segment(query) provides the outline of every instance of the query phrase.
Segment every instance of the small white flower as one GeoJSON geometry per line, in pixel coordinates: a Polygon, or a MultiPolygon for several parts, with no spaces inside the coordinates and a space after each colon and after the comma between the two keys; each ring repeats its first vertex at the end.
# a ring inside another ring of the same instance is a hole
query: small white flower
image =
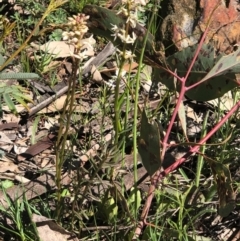
{"type": "Polygon", "coordinates": [[[69,33],[65,31],[65,32],[62,33],[63,40],[65,41],[69,39],[69,33]]]}
{"type": "Polygon", "coordinates": [[[111,88],[109,89],[111,89],[115,88],[115,84],[116,80],[112,78],[112,79],[107,80],[109,81],[104,81],[105,84],[111,88]]]}
{"type": "Polygon", "coordinates": [[[71,51],[69,51],[69,52],[71,56],[81,60],[81,61],[86,58],[88,57],[86,53],[88,51],[84,50],[86,51],[80,52],[77,54],[75,54],[71,51]]]}
{"type": "Polygon", "coordinates": [[[137,16],[137,12],[133,12],[135,13],[131,12],[129,17],[128,18],[126,22],[128,23],[129,21],[132,28],[136,28],[138,17],[137,16]]]}
{"type": "Polygon", "coordinates": [[[72,26],[76,25],[76,21],[75,20],[68,22],[69,27],[70,26],[72,26]]]}
{"type": "Polygon", "coordinates": [[[118,26],[113,24],[111,24],[112,26],[111,30],[114,32],[118,32],[119,30],[118,26]]]}
{"type": "Polygon", "coordinates": [[[136,11],[145,12],[145,9],[140,5],[139,4],[136,8],[136,11]]]}
{"type": "Polygon", "coordinates": [[[132,37],[129,36],[131,35],[127,35],[127,37],[126,37],[123,39],[122,39],[125,43],[130,44],[134,44],[135,40],[136,40],[136,36],[134,32],[132,32],[132,37]]]}
{"type": "Polygon", "coordinates": [[[125,30],[123,29],[120,30],[121,33],[118,33],[117,36],[118,37],[122,40],[123,43],[132,44],[135,42],[136,38],[136,36],[134,32],[132,33],[132,37],[129,35],[127,35],[125,30]]]}
{"type": "Polygon", "coordinates": [[[126,6],[122,6],[121,8],[120,6],[119,12],[118,10],[117,15],[122,14],[125,16],[128,16],[128,10],[124,7],[126,6]]]}
{"type": "Polygon", "coordinates": [[[75,31],[75,34],[79,36],[81,35],[81,32],[79,31],[75,31]]]}
{"type": "Polygon", "coordinates": [[[132,61],[135,56],[135,54],[133,54],[131,50],[125,50],[124,54],[122,51],[118,50],[117,51],[119,52],[120,56],[122,56],[126,61],[128,59],[132,61]]]}
{"type": "Polygon", "coordinates": [[[77,44],[79,40],[79,39],[75,37],[71,39],[70,42],[74,44],[77,44]]]}
{"type": "Polygon", "coordinates": [[[84,25],[78,30],[80,30],[82,34],[88,32],[88,27],[84,25]]]}
{"type": "Polygon", "coordinates": [[[148,0],[135,0],[135,4],[138,4],[144,6],[148,3],[148,0]]]}
{"type": "Polygon", "coordinates": [[[124,77],[126,74],[126,72],[123,68],[119,74],[119,68],[117,68],[115,72],[116,78],[119,77],[117,76],[124,77]]]}
{"type": "Polygon", "coordinates": [[[131,61],[135,56],[136,58],[135,53],[134,55],[130,49],[129,51],[127,50],[126,49],[124,58],[126,59],[130,59],[131,61]]]}
{"type": "Polygon", "coordinates": [[[120,31],[117,25],[110,24],[113,26],[111,29],[114,33],[110,35],[114,37],[114,42],[118,36],[119,31],[120,31]]]}

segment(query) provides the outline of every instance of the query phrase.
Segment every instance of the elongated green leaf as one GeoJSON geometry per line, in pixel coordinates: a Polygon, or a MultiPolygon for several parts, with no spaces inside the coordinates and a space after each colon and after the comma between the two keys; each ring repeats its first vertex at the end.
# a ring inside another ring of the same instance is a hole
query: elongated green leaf
{"type": "Polygon", "coordinates": [[[3,94],[4,101],[5,101],[7,105],[10,110],[11,111],[15,114],[17,114],[17,111],[15,106],[12,100],[9,95],[10,94],[3,94]]]}
{"type": "Polygon", "coordinates": [[[1,84],[0,87],[0,94],[6,93],[5,92],[5,91],[7,88],[6,84],[1,84]]]}
{"type": "Polygon", "coordinates": [[[33,101],[30,97],[25,95],[18,91],[19,92],[13,92],[12,95],[13,98],[17,99],[17,97],[27,101],[33,103],[33,101]]]}
{"type": "Polygon", "coordinates": [[[31,143],[32,145],[36,143],[36,134],[37,132],[40,119],[40,116],[37,116],[34,121],[33,124],[32,132],[31,139],[31,143]]]}
{"type": "Polygon", "coordinates": [[[152,124],[148,123],[148,119],[146,114],[144,110],[142,114],[140,137],[138,143],[138,150],[141,156],[142,161],[143,165],[148,172],[151,177],[161,166],[160,155],[161,148],[160,145],[160,133],[159,128],[156,122],[152,124]]]}
{"type": "Polygon", "coordinates": [[[34,73],[0,73],[0,78],[1,80],[12,79],[38,79],[39,77],[40,76],[34,73]]]}
{"type": "Polygon", "coordinates": [[[5,61],[4,57],[2,57],[4,56],[0,54],[0,65],[2,65],[5,61]]]}
{"type": "Polygon", "coordinates": [[[222,56],[211,70],[204,78],[203,80],[206,80],[212,78],[212,77],[226,74],[233,73],[235,74],[240,72],[240,49],[239,47],[236,51],[226,56],[222,56]]]}
{"type": "Polygon", "coordinates": [[[0,118],[3,118],[3,114],[2,105],[2,95],[0,93],[0,118]]]}
{"type": "Polygon", "coordinates": [[[27,104],[24,100],[25,99],[23,99],[16,95],[13,95],[14,100],[15,99],[29,111],[29,108],[27,104]]]}
{"type": "Polygon", "coordinates": [[[3,85],[0,85],[0,95],[2,95],[8,107],[13,113],[17,114],[15,105],[12,100],[13,99],[14,99],[24,106],[28,111],[29,109],[29,107],[28,107],[26,102],[30,102],[33,103],[33,101],[30,97],[25,94],[27,91],[23,88],[22,87],[17,85],[9,86],[5,84],[1,84],[3,85]]]}

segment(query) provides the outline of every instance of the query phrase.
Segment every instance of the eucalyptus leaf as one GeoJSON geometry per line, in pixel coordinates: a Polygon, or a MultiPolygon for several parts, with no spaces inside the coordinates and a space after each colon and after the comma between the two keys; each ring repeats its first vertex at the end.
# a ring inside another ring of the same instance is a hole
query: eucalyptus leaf
{"type": "Polygon", "coordinates": [[[156,122],[152,124],[148,123],[148,119],[145,111],[143,111],[142,115],[140,137],[138,141],[138,150],[140,154],[142,161],[143,165],[147,171],[150,176],[151,176],[161,167],[160,154],[161,149],[160,142],[160,133],[159,128],[156,122]]]}
{"type": "MultiPolygon", "coordinates": [[[[223,96],[227,92],[240,85],[239,84],[236,79],[236,75],[240,70],[240,48],[232,54],[225,56],[221,54],[215,57],[216,54],[214,48],[211,44],[203,44],[198,56],[194,64],[190,74],[186,82],[187,87],[200,82],[199,85],[187,91],[186,94],[187,97],[194,100],[205,101],[217,98],[223,96]]],[[[185,76],[196,51],[197,45],[195,45],[184,49],[165,59],[168,65],[168,68],[174,72],[176,70],[178,75],[181,77],[185,76]]],[[[161,82],[167,86],[171,90],[175,89],[173,76],[164,70],[162,69],[154,69],[154,74],[153,81],[156,85],[156,83],[161,82]]],[[[179,92],[181,86],[178,80],[177,89],[179,92]]]]}

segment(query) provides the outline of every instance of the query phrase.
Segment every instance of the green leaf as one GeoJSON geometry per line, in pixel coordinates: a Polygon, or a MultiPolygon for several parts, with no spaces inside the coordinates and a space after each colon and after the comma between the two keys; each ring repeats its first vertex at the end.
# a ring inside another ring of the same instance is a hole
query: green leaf
{"type": "MultiPolygon", "coordinates": [[[[221,53],[218,57],[215,57],[216,54],[214,48],[211,44],[204,44],[201,49],[199,54],[194,64],[190,74],[186,82],[186,86],[190,86],[196,83],[201,82],[199,85],[190,90],[186,92],[186,96],[194,100],[205,101],[213,99],[220,97],[230,90],[240,85],[239,84],[236,79],[236,75],[240,70],[240,48],[235,52],[227,56],[223,56],[221,53]]],[[[184,49],[167,58],[166,60],[169,69],[173,71],[177,70],[177,74],[181,77],[185,76],[196,51],[197,45],[195,45],[184,49]]],[[[173,76],[164,70],[160,69],[154,69],[154,75],[153,80],[155,84],[160,81],[167,86],[170,90],[174,90],[174,80],[173,76]]],[[[177,89],[179,92],[180,88],[180,84],[178,81],[177,89]]]]}
{"type": "Polygon", "coordinates": [[[2,94],[7,105],[10,110],[16,114],[17,114],[16,107],[15,109],[15,105],[12,100],[13,99],[14,99],[24,106],[28,111],[29,109],[29,108],[26,102],[26,101],[29,102],[33,103],[33,101],[30,97],[25,94],[27,91],[23,88],[22,87],[17,85],[9,86],[5,84],[1,84],[0,87],[0,95],[2,94]]]}
{"type": "Polygon", "coordinates": [[[36,142],[36,135],[38,128],[38,127],[40,120],[40,116],[37,116],[34,121],[33,124],[32,130],[31,141],[31,145],[35,144],[36,142]]]}
{"type": "Polygon", "coordinates": [[[17,111],[15,106],[12,100],[9,95],[10,94],[3,94],[4,101],[5,101],[7,105],[11,112],[14,112],[12,113],[17,114],[17,111]]]}
{"type": "Polygon", "coordinates": [[[3,180],[5,181],[1,181],[1,187],[5,189],[9,188],[15,185],[14,184],[12,181],[8,180],[3,180]]]}
{"type": "Polygon", "coordinates": [[[108,189],[104,194],[103,198],[102,196],[102,200],[99,204],[98,202],[99,210],[99,212],[102,218],[110,224],[114,222],[116,220],[118,213],[118,206],[115,200],[111,195],[110,189],[108,189]]]}
{"type": "Polygon", "coordinates": [[[0,73],[0,78],[1,80],[12,79],[38,79],[39,77],[40,76],[34,73],[0,73]]]}
{"type": "Polygon", "coordinates": [[[208,160],[209,163],[216,183],[217,185],[217,190],[219,198],[219,213],[222,217],[226,217],[227,216],[235,209],[235,205],[236,195],[233,189],[232,184],[231,173],[228,166],[225,165],[219,162],[215,161],[208,160]]]}
{"type": "Polygon", "coordinates": [[[12,95],[14,98],[17,97],[21,98],[29,102],[34,103],[31,97],[28,96],[24,94],[22,94],[21,89],[16,89],[18,90],[14,90],[16,91],[12,93],[12,95]]]}
{"type": "Polygon", "coordinates": [[[0,93],[0,118],[3,118],[3,114],[2,105],[2,95],[0,93]]]}
{"type": "Polygon", "coordinates": [[[2,65],[5,61],[4,57],[2,57],[4,56],[0,54],[0,65],[2,65]]]}
{"type": "Polygon", "coordinates": [[[136,209],[137,211],[138,209],[141,205],[141,200],[142,202],[141,195],[141,194],[139,190],[137,188],[137,191],[134,187],[132,188],[131,188],[129,196],[127,202],[129,207],[132,204],[134,204],[134,205],[136,209]],[[135,205],[135,200],[136,202],[136,207],[135,205]]]}
{"type": "Polygon", "coordinates": [[[143,165],[148,172],[151,177],[161,166],[160,155],[161,148],[160,145],[160,133],[159,128],[156,122],[152,124],[148,123],[148,119],[145,110],[144,110],[142,114],[141,124],[140,137],[138,141],[138,150],[141,156],[142,161],[143,165]]]}
{"type": "Polygon", "coordinates": [[[12,95],[15,100],[16,100],[21,104],[29,111],[29,108],[27,104],[24,100],[25,99],[23,99],[17,95],[15,94],[12,95]]]}
{"type": "Polygon", "coordinates": [[[230,203],[226,203],[224,206],[220,206],[219,209],[219,215],[222,217],[227,217],[235,208],[235,202],[228,202],[230,203]]]}

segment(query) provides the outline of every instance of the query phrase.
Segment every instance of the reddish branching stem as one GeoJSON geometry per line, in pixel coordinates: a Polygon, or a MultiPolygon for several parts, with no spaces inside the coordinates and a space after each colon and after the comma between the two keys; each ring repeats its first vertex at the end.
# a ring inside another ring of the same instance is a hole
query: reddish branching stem
{"type": "MultiPolygon", "coordinates": [[[[198,152],[201,145],[202,145],[219,130],[224,123],[240,108],[240,100],[234,106],[215,126],[211,131],[194,146],[190,149],[188,153],[187,153],[164,171],[158,170],[152,178],[151,183],[145,205],[142,212],[140,220],[136,229],[134,238],[139,237],[143,229],[147,224],[146,220],[148,215],[149,210],[154,196],[154,192],[157,187],[162,179],[168,174],[175,170],[183,163],[192,155],[198,152]]],[[[167,129],[166,134],[162,142],[161,162],[164,158],[165,154],[168,144],[168,140],[175,120],[179,109],[180,104],[186,92],[191,89],[194,88],[203,82],[204,80],[194,84],[194,85],[186,87],[186,81],[193,67],[196,60],[201,49],[207,34],[209,28],[207,28],[202,37],[192,61],[186,75],[183,79],[170,70],[166,69],[166,71],[172,74],[177,80],[181,82],[181,88],[178,100],[167,129]]],[[[132,239],[135,240],[137,239],[132,239]]]]}

